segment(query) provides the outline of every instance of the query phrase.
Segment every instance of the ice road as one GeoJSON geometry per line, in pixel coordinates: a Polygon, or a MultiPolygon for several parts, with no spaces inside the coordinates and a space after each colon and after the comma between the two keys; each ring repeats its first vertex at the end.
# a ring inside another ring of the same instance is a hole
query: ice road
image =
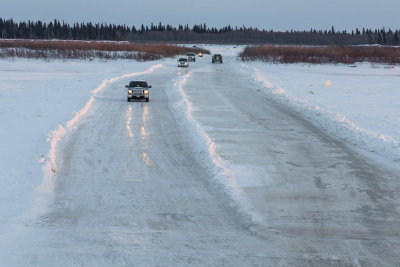
{"type": "Polygon", "coordinates": [[[398,266],[400,246],[400,174],[395,169],[363,156],[350,146],[318,129],[297,113],[277,104],[256,90],[256,83],[238,68],[235,56],[224,58],[224,64],[213,64],[207,55],[186,69],[178,69],[174,61],[164,61],[162,67],[141,74],[138,78],[146,80],[152,85],[149,102],[127,102],[124,85],[132,78],[122,78],[106,84],[97,92],[85,117],[78,121],[66,139],[59,144],[57,155],[58,164],[54,181],[54,194],[45,212],[39,216],[23,222],[23,228],[13,236],[13,243],[1,244],[0,265],[17,266],[317,266],[398,266]]]}

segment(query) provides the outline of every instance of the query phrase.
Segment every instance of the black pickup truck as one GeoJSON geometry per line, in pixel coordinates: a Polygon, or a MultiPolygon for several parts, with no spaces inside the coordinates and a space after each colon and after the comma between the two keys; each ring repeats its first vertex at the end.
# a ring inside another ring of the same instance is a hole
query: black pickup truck
{"type": "Polygon", "coordinates": [[[218,54],[214,54],[212,57],[212,63],[214,63],[218,62],[222,64],[223,62],[222,55],[218,54]]]}

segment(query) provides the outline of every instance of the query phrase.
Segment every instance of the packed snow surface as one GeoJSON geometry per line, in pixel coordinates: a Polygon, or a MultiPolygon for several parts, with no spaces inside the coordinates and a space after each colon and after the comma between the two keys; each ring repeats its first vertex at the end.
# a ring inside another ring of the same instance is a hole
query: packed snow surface
{"type": "Polygon", "coordinates": [[[398,68],[379,65],[359,64],[351,68],[344,65],[292,65],[240,62],[236,55],[243,47],[203,45],[212,52],[223,54],[224,64],[212,64],[210,55],[199,58],[187,68],[177,68],[175,58],[155,62],[109,61],[49,61],[16,59],[0,61],[0,181],[2,185],[0,189],[0,266],[45,266],[216,265],[333,266],[342,265],[389,266],[398,264],[400,205],[399,149],[400,129],[398,68]],[[125,85],[132,79],[146,80],[152,85],[149,102],[127,102],[125,85]]]}

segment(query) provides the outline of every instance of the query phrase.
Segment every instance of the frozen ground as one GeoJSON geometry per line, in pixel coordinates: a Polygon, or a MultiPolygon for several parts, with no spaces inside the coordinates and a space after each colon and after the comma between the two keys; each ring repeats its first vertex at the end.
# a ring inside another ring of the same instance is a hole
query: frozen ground
{"type": "Polygon", "coordinates": [[[224,64],[211,64],[209,55],[199,59],[188,69],[178,69],[174,60],[145,63],[119,61],[103,62],[85,62],[0,61],[0,89],[1,163],[1,178],[0,266],[45,266],[216,265],[239,266],[249,265],[318,266],[394,266],[400,263],[398,256],[400,237],[398,145],[399,129],[396,88],[397,70],[363,65],[353,68],[338,66],[269,65],[258,63],[241,63],[236,60],[237,47],[213,46],[211,52],[224,54],[224,64]],[[124,85],[134,77],[148,80],[152,86],[150,103],[127,102],[124,85]]]}

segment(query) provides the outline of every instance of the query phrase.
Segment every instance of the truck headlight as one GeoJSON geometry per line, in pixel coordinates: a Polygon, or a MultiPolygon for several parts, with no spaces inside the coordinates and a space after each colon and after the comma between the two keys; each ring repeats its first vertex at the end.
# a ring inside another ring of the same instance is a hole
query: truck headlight
{"type": "Polygon", "coordinates": [[[133,92],[130,88],[128,91],[128,94],[132,94],[133,92]]]}
{"type": "Polygon", "coordinates": [[[148,93],[148,90],[144,90],[144,94],[147,95],[148,95],[149,91],[148,93]]]}

